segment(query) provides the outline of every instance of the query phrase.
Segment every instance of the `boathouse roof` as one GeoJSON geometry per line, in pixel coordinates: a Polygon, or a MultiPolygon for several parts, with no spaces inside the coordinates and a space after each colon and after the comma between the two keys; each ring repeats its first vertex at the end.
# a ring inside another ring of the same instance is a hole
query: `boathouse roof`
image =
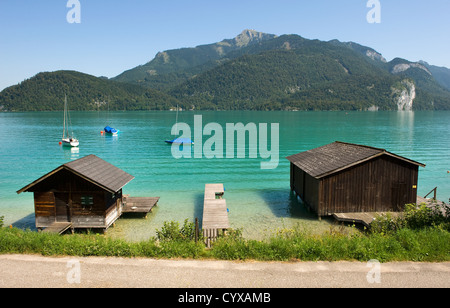
{"type": "Polygon", "coordinates": [[[98,157],[94,155],[90,155],[83,158],[64,164],[47,174],[16,192],[19,194],[23,192],[28,191],[34,186],[60,171],[64,169],[69,171],[94,184],[112,193],[118,192],[121,189],[127,184],[135,178],[133,176],[120,169],[98,157]]]}
{"type": "Polygon", "coordinates": [[[425,165],[409,159],[389,152],[383,149],[362,145],[341,142],[337,141],[337,142],[304,152],[287,157],[289,161],[310,175],[317,179],[322,178],[362,163],[382,155],[387,155],[414,165],[425,167],[425,165]]]}

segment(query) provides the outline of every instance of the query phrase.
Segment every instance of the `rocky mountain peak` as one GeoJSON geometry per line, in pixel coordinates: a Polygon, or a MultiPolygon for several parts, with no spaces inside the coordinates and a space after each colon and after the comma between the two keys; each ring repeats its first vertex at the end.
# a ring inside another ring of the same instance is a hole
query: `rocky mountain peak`
{"type": "Polygon", "coordinates": [[[255,30],[246,29],[240,33],[234,40],[235,45],[239,47],[243,47],[247,46],[252,43],[256,42],[260,42],[265,40],[272,39],[277,37],[276,35],[259,32],[255,30]]]}

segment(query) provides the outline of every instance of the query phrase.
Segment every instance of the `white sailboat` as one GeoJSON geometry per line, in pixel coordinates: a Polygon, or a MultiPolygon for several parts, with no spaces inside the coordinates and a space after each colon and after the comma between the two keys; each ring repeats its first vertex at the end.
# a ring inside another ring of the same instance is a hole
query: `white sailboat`
{"type": "Polygon", "coordinates": [[[67,104],[67,96],[65,96],[64,111],[64,116],[63,135],[60,144],[67,147],[78,147],[79,145],[79,141],[73,135],[73,131],[71,135],[69,132],[70,127],[71,129],[71,124],[70,117],[67,104]]]}
{"type": "MultiPolygon", "coordinates": [[[[181,137],[171,140],[166,140],[165,142],[169,144],[186,145],[194,145],[194,143],[191,139],[187,138],[182,138],[181,137]]],[[[176,116],[176,130],[174,131],[178,131],[178,115],[179,107],[177,103],[176,116]]]]}

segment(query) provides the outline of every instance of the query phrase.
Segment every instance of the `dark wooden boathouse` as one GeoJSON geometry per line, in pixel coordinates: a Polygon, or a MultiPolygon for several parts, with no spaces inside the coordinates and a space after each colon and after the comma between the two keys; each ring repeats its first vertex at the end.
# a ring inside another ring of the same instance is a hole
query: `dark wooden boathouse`
{"type": "Polygon", "coordinates": [[[83,158],[64,164],[18,191],[17,193],[28,192],[34,192],[36,226],[39,230],[57,225],[63,230],[64,226],[76,229],[107,229],[121,216],[123,206],[122,197],[122,188],[132,180],[133,176],[94,155],[90,155],[83,158]]]}
{"type": "Polygon", "coordinates": [[[416,203],[419,166],[424,168],[425,165],[409,159],[396,155],[385,150],[368,146],[340,142],[337,142],[287,157],[291,163],[290,174],[290,187],[319,217],[332,215],[338,213],[385,212],[396,212],[403,211],[405,204],[416,203]]]}

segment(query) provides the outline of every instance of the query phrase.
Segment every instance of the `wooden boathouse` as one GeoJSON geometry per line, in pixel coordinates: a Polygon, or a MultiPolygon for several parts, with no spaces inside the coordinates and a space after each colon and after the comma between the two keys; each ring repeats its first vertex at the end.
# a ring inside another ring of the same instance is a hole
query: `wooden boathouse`
{"type": "Polygon", "coordinates": [[[405,204],[416,203],[417,199],[418,169],[425,165],[378,148],[367,146],[341,142],[337,142],[287,157],[290,162],[290,188],[302,199],[305,204],[321,217],[333,215],[337,213],[390,212],[399,212],[404,210],[405,204]]]}
{"type": "Polygon", "coordinates": [[[34,192],[35,217],[38,230],[47,229],[46,231],[61,233],[68,229],[107,229],[125,212],[135,212],[150,211],[160,198],[151,198],[151,205],[146,198],[143,203],[141,198],[128,198],[128,206],[124,205],[123,187],[133,180],[133,176],[94,155],[90,155],[83,158],[64,164],[21,189],[16,193],[34,192]]]}

